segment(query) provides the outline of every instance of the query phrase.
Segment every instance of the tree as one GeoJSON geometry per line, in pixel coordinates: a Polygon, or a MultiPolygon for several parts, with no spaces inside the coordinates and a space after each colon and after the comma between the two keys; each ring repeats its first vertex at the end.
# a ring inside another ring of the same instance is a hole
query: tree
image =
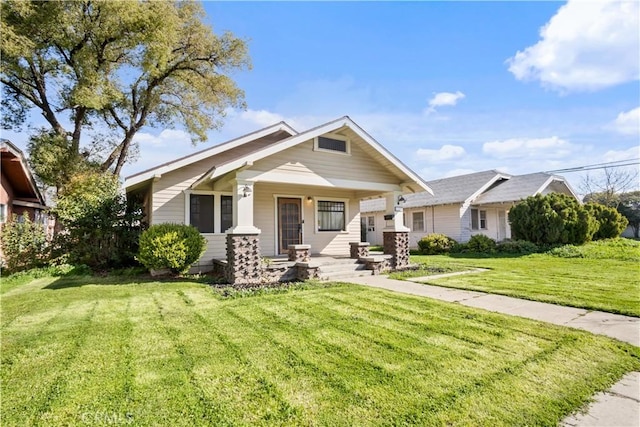
{"type": "Polygon", "coordinates": [[[639,238],[640,224],[640,191],[635,191],[631,192],[623,193],[620,196],[620,203],[618,206],[618,210],[623,216],[627,218],[629,225],[632,228],[635,238],[639,238]]]}
{"type": "Polygon", "coordinates": [[[638,187],[638,172],[637,168],[606,168],[597,176],[586,175],[581,184],[581,190],[585,195],[584,202],[595,202],[607,206],[617,208],[620,202],[620,193],[627,191],[632,188],[638,187]]]}
{"type": "Polygon", "coordinates": [[[56,236],[55,245],[59,252],[68,256],[68,262],[75,264],[85,264],[93,268],[104,269],[131,265],[135,263],[134,257],[137,252],[139,236],[144,227],[142,211],[133,200],[126,200],[120,189],[118,178],[111,174],[89,170],[75,175],[61,190],[58,196],[56,205],[52,212],[65,230],[56,236]]]}
{"type": "Polygon", "coordinates": [[[195,142],[206,140],[206,131],[219,127],[226,107],[244,107],[243,93],[227,74],[232,71],[249,67],[246,44],[229,32],[216,36],[202,20],[204,13],[200,5],[194,2],[85,0],[44,2],[8,1],[0,3],[0,15],[3,25],[0,78],[3,88],[4,126],[19,127],[26,121],[28,111],[34,109],[41,113],[54,134],[68,141],[63,155],[72,159],[83,158],[83,147],[95,142],[101,145],[101,168],[118,175],[132,152],[134,135],[145,126],[183,126],[195,142]],[[104,129],[101,134],[91,133],[96,128],[104,129]]]}
{"type": "Polygon", "coordinates": [[[581,244],[590,240],[598,228],[598,224],[585,208],[572,197],[564,194],[550,193],[552,194],[531,196],[515,205],[508,213],[514,239],[522,239],[538,244],[581,244]]]}

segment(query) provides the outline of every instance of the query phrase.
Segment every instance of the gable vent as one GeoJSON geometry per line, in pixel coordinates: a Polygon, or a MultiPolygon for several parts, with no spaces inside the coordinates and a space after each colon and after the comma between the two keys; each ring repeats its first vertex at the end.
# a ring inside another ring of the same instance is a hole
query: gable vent
{"type": "Polygon", "coordinates": [[[318,137],[318,148],[326,150],[329,150],[338,152],[347,153],[347,141],[332,138],[324,137],[318,137]]]}

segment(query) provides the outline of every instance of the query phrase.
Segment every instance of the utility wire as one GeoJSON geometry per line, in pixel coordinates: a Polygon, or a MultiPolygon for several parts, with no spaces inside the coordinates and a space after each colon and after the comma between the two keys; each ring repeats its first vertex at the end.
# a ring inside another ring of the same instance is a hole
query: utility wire
{"type": "Polygon", "coordinates": [[[640,165],[640,158],[631,158],[633,159],[628,159],[616,161],[594,164],[561,169],[556,170],[546,171],[546,173],[566,173],[584,171],[594,170],[599,169],[614,168],[635,165],[640,165]]]}

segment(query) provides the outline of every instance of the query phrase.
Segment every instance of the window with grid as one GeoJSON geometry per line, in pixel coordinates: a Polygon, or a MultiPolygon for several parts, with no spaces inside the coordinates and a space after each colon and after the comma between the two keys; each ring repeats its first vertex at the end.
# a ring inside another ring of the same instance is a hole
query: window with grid
{"type": "Polygon", "coordinates": [[[197,228],[202,233],[214,233],[214,195],[204,195],[190,194],[190,224],[197,228]]]}
{"type": "Polygon", "coordinates": [[[413,212],[412,217],[412,230],[418,232],[423,232],[425,227],[424,220],[424,212],[413,212]]]}
{"type": "Polygon", "coordinates": [[[318,231],[341,231],[345,230],[345,202],[337,201],[318,201],[317,209],[318,211],[318,231]]]}

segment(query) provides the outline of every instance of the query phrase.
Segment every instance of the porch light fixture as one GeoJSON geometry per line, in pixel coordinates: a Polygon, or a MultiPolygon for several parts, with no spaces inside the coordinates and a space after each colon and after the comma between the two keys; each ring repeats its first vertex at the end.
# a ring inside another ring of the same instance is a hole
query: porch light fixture
{"type": "Polygon", "coordinates": [[[307,199],[308,202],[311,202],[313,200],[311,196],[308,196],[307,199]]]}
{"type": "Polygon", "coordinates": [[[397,204],[400,205],[400,204],[404,204],[406,201],[406,200],[401,194],[398,198],[397,204]]]}
{"type": "Polygon", "coordinates": [[[247,185],[246,184],[242,190],[243,194],[243,197],[249,197],[252,192],[251,188],[247,185]]]}

